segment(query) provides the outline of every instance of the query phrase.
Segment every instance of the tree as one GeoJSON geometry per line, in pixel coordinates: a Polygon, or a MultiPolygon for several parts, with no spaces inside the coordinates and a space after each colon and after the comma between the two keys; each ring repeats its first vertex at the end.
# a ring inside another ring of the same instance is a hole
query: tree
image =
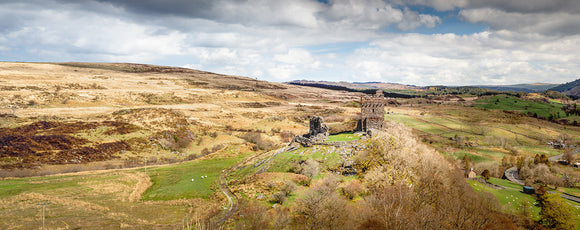
{"type": "Polygon", "coordinates": [[[545,196],[543,196],[547,194],[547,190],[545,186],[544,185],[540,185],[536,190],[535,188],[535,194],[537,198],[535,199],[540,203],[538,204],[541,208],[542,207],[544,202],[545,196]]]}
{"type": "Polygon", "coordinates": [[[467,173],[468,175],[470,169],[471,169],[472,162],[468,155],[466,154],[465,154],[462,161],[463,161],[464,168],[465,172],[465,176],[467,176],[467,173]]]}
{"type": "Polygon", "coordinates": [[[239,217],[237,217],[237,229],[262,229],[269,224],[269,220],[267,219],[265,215],[267,208],[258,202],[253,200],[240,200],[240,206],[239,217]]]}
{"type": "Polygon", "coordinates": [[[573,151],[569,151],[567,152],[563,155],[563,159],[566,160],[567,164],[573,164],[575,162],[576,158],[573,151]]]}
{"type": "Polygon", "coordinates": [[[303,223],[307,229],[348,229],[347,224],[350,219],[349,217],[350,213],[348,210],[348,202],[336,192],[337,183],[334,178],[327,177],[323,180],[321,185],[309,190],[299,199],[297,199],[294,205],[294,209],[297,216],[297,223],[303,223]]]}
{"type": "Polygon", "coordinates": [[[488,169],[485,169],[482,173],[481,175],[485,178],[486,181],[489,180],[490,176],[490,173],[488,169]]]}
{"type": "Polygon", "coordinates": [[[575,229],[576,222],[576,218],[571,208],[564,199],[560,197],[556,194],[545,194],[544,196],[542,208],[540,212],[540,218],[539,222],[544,226],[549,228],[558,229],[575,229]]]}

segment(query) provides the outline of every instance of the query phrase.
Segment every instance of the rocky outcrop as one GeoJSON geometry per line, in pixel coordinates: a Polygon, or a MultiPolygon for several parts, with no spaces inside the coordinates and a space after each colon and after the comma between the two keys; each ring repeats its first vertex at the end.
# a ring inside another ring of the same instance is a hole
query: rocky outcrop
{"type": "Polygon", "coordinates": [[[303,146],[306,147],[312,146],[313,143],[319,143],[323,142],[328,139],[329,133],[329,128],[324,122],[323,118],[318,116],[313,116],[310,120],[310,129],[308,134],[295,136],[291,144],[298,143],[303,146]]]}

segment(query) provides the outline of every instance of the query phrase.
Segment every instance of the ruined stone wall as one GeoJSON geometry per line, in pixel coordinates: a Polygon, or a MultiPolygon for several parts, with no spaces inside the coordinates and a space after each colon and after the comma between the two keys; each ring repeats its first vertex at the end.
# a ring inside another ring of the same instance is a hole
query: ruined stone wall
{"type": "Polygon", "coordinates": [[[366,131],[369,129],[378,129],[382,128],[384,121],[385,110],[384,109],[385,103],[385,99],[381,91],[377,91],[377,94],[370,96],[361,96],[361,114],[360,127],[361,131],[366,131]]]}

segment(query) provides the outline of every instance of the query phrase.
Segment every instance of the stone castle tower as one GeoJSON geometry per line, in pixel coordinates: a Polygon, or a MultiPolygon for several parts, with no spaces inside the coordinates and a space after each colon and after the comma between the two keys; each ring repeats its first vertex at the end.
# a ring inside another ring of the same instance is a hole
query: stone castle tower
{"type": "Polygon", "coordinates": [[[383,127],[385,112],[384,107],[386,102],[383,93],[379,89],[374,96],[369,96],[365,95],[361,97],[361,118],[358,125],[358,130],[361,131],[366,132],[370,129],[380,129],[383,127]]]}

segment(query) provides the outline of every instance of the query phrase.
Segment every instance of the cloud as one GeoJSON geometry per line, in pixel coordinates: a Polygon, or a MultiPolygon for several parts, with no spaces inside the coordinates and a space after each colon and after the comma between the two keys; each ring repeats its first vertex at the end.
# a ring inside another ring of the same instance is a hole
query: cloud
{"type": "Polygon", "coordinates": [[[408,30],[412,30],[422,26],[429,28],[432,28],[441,23],[441,19],[437,16],[428,15],[422,14],[412,11],[407,8],[405,8],[404,13],[403,20],[399,23],[397,27],[402,30],[406,31],[408,30]]]}
{"type": "Polygon", "coordinates": [[[319,67],[320,63],[320,62],[315,59],[307,50],[301,49],[291,49],[285,54],[278,54],[274,56],[274,60],[283,63],[287,64],[296,65],[306,66],[311,68],[315,68],[319,67]]]}
{"type": "Polygon", "coordinates": [[[331,80],[400,82],[420,85],[443,84],[488,84],[538,82],[561,82],[574,80],[580,67],[579,61],[580,22],[577,0],[543,0],[511,1],[489,0],[329,0],[325,3],[313,0],[278,1],[274,0],[170,0],[166,1],[100,0],[32,0],[28,1],[6,0],[0,3],[0,56],[3,60],[32,61],[76,61],[137,62],[191,67],[203,70],[277,81],[306,78],[331,80]],[[466,25],[481,24],[488,25],[488,30],[466,35],[444,34],[418,34],[413,31],[428,32],[458,18],[466,25]]]}
{"type": "Polygon", "coordinates": [[[580,51],[578,47],[570,49],[571,45],[580,41],[580,36],[562,38],[546,37],[531,37],[523,38],[516,32],[501,31],[499,32],[483,32],[471,35],[437,34],[430,35],[420,34],[411,34],[395,35],[373,42],[370,47],[357,50],[349,59],[348,64],[357,68],[356,72],[363,73],[366,78],[395,82],[404,82],[417,85],[436,85],[440,84],[453,85],[478,84],[506,84],[540,82],[553,82],[558,79],[572,80],[578,77],[574,70],[580,68],[580,57],[574,54],[580,51]]]}
{"type": "Polygon", "coordinates": [[[489,25],[492,30],[503,30],[516,31],[524,33],[539,33],[547,35],[556,35],[560,36],[580,34],[580,14],[572,14],[564,12],[560,13],[553,13],[549,14],[545,13],[530,13],[508,12],[491,8],[480,8],[476,9],[461,10],[459,14],[469,22],[478,23],[485,23],[489,25]]]}
{"type": "Polygon", "coordinates": [[[563,12],[574,13],[580,13],[580,3],[576,0],[512,0],[508,1],[504,0],[470,0],[468,8],[491,8],[506,12],[529,13],[559,13],[563,12]]]}
{"type": "Polygon", "coordinates": [[[446,11],[453,10],[457,8],[461,8],[467,6],[469,1],[470,0],[393,0],[391,1],[395,4],[402,5],[419,5],[428,6],[433,8],[439,11],[446,11]]]}

